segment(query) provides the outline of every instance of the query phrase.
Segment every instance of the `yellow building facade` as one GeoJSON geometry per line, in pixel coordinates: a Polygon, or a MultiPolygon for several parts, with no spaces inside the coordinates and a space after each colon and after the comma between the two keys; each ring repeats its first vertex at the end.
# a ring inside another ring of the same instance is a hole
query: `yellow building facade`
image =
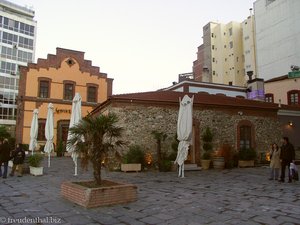
{"type": "Polygon", "coordinates": [[[20,67],[20,78],[18,104],[18,110],[16,132],[16,141],[25,144],[29,144],[30,140],[30,128],[34,109],[39,109],[38,120],[39,124],[38,141],[40,146],[45,144],[44,129],[46,121],[48,106],[49,102],[54,105],[54,142],[56,145],[61,142],[65,143],[67,136],[72,106],[72,101],[75,93],[80,93],[82,100],[82,117],[88,115],[98,103],[104,102],[112,93],[112,85],[113,79],[107,78],[107,74],[101,72],[99,67],[92,66],[92,61],[84,59],[84,52],[76,51],[67,49],[57,48],[56,55],[48,54],[47,59],[38,59],[37,64],[29,63],[27,67],[20,67]]]}

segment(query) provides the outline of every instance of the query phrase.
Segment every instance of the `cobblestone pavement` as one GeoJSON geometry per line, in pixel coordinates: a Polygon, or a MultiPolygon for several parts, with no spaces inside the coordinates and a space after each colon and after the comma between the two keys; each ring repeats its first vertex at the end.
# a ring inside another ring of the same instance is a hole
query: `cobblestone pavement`
{"type": "Polygon", "coordinates": [[[21,177],[10,177],[6,179],[0,178],[0,224],[82,224],[86,225],[101,224],[128,224],[133,225],[156,224],[160,225],[169,224],[175,225],[220,224],[243,224],[247,225],[264,224],[270,224],[274,225],[281,224],[300,224],[300,182],[282,183],[268,180],[268,168],[262,167],[225,170],[220,171],[216,170],[186,172],[186,178],[178,178],[175,172],[162,173],[156,172],[128,173],[103,171],[103,177],[109,179],[132,183],[138,186],[138,201],[128,204],[90,209],[86,209],[76,205],[60,197],[60,186],[63,181],[70,180],[79,180],[91,178],[91,170],[87,172],[80,171],[77,177],[73,177],[74,167],[71,158],[52,158],[50,168],[47,167],[47,160],[44,160],[44,175],[39,177],[28,175],[21,177]]]}

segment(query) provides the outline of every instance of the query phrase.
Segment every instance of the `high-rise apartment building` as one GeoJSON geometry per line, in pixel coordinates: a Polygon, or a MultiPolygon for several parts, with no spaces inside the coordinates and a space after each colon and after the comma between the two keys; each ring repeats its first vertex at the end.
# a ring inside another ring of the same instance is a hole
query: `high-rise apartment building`
{"type": "MultiPolygon", "coordinates": [[[[251,71],[252,71],[254,76],[253,78],[258,78],[256,63],[256,55],[255,32],[255,28],[254,17],[252,14],[252,9],[250,9],[251,14],[247,19],[242,22],[242,27],[243,35],[242,40],[243,38],[243,53],[244,69],[243,73],[246,74],[251,71]]],[[[248,79],[248,77],[245,78],[248,79]]]]}
{"type": "Polygon", "coordinates": [[[300,0],[256,0],[254,4],[255,22],[256,38],[257,68],[259,77],[260,77],[266,80],[276,77],[284,75],[291,71],[291,65],[300,66],[300,27],[299,23],[300,19],[300,0]]]}
{"type": "Polygon", "coordinates": [[[34,62],[36,35],[36,29],[37,23],[34,19],[35,12],[32,10],[4,0],[0,0],[0,50],[1,48],[0,57],[0,125],[5,125],[13,129],[16,123],[17,109],[18,83],[19,83],[19,71],[18,66],[21,65],[27,66],[27,62],[34,62]]]}
{"type": "Polygon", "coordinates": [[[255,52],[255,46],[253,18],[251,14],[246,20],[241,23],[237,22],[231,22],[226,24],[211,22],[203,27],[203,44],[198,47],[197,58],[193,63],[193,71],[195,80],[209,82],[233,85],[241,86],[245,86],[248,79],[247,72],[252,71],[254,75],[256,75],[255,52]],[[203,68],[207,72],[203,74],[203,68]],[[203,75],[208,73],[208,77],[203,75]]]}

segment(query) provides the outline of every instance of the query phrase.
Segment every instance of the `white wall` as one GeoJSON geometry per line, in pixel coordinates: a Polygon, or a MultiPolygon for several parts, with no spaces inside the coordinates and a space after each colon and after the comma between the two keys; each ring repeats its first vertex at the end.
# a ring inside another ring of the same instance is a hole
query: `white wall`
{"type": "Polygon", "coordinates": [[[267,5],[265,0],[258,0],[254,3],[254,7],[256,30],[256,44],[258,76],[266,80],[279,76],[287,74],[290,70],[290,65],[300,65],[300,27],[299,23],[300,19],[300,0],[276,0],[267,5]]]}

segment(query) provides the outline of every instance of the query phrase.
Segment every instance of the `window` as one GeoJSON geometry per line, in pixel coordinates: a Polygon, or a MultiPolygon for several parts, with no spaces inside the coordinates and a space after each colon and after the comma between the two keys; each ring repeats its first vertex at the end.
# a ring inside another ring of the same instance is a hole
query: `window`
{"type": "Polygon", "coordinates": [[[38,122],[38,133],[37,140],[40,141],[46,141],[45,134],[45,130],[46,120],[44,119],[39,119],[38,122]]]}
{"type": "Polygon", "coordinates": [[[215,62],[215,58],[213,56],[212,61],[215,62]]]}
{"type": "Polygon", "coordinates": [[[16,64],[8,62],[2,61],[1,63],[0,72],[9,74],[14,75],[16,75],[16,68],[17,68],[16,64]]]}
{"type": "Polygon", "coordinates": [[[288,97],[288,104],[291,105],[299,105],[299,97],[300,91],[298,90],[294,90],[290,91],[287,93],[288,97]]]}
{"type": "Polygon", "coordinates": [[[213,44],[212,47],[213,51],[215,49],[213,44]]]}
{"type": "Polygon", "coordinates": [[[17,109],[13,108],[0,107],[0,119],[9,120],[15,120],[16,118],[17,113],[17,109]]]}
{"type": "Polygon", "coordinates": [[[265,102],[274,103],[274,95],[270,93],[266,94],[265,95],[265,102]]]}
{"type": "Polygon", "coordinates": [[[97,91],[98,87],[94,86],[88,86],[87,91],[87,101],[90,102],[97,102],[97,91]]]}
{"type": "Polygon", "coordinates": [[[46,80],[42,80],[40,81],[39,82],[39,95],[37,95],[41,98],[49,98],[49,86],[50,86],[49,84],[50,82],[46,80]]]}
{"type": "Polygon", "coordinates": [[[72,83],[65,83],[64,86],[64,100],[73,100],[74,94],[74,84],[72,83]]]}
{"type": "Polygon", "coordinates": [[[251,127],[246,125],[243,125],[239,127],[240,137],[240,149],[247,149],[251,148],[251,127]]]}
{"type": "Polygon", "coordinates": [[[230,42],[229,43],[230,48],[233,48],[233,42],[232,41],[230,42]]]}
{"type": "Polygon", "coordinates": [[[229,35],[232,36],[232,28],[229,28],[229,35]]]}

